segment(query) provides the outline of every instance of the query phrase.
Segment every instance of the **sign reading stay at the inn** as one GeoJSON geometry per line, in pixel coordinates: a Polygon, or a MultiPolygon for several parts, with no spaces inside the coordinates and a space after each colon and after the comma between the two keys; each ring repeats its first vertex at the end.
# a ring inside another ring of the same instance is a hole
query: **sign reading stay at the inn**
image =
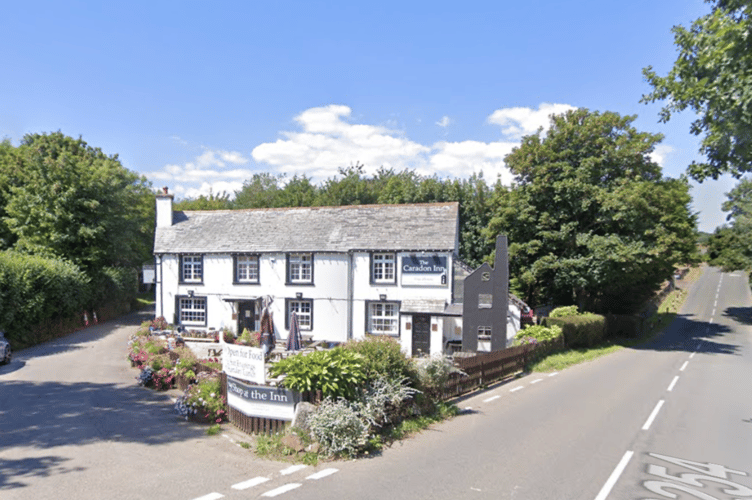
{"type": "Polygon", "coordinates": [[[432,255],[422,256],[410,255],[412,256],[402,256],[401,261],[401,267],[402,285],[415,286],[436,286],[447,285],[448,281],[447,264],[447,256],[432,255]]]}
{"type": "Polygon", "coordinates": [[[228,376],[227,381],[227,404],[248,416],[284,420],[293,420],[295,405],[299,400],[298,394],[290,390],[274,387],[250,385],[241,382],[228,376]]]}
{"type": "Polygon", "coordinates": [[[265,384],[265,363],[263,349],[225,343],[223,346],[222,355],[223,371],[229,376],[256,383],[265,384]]]}

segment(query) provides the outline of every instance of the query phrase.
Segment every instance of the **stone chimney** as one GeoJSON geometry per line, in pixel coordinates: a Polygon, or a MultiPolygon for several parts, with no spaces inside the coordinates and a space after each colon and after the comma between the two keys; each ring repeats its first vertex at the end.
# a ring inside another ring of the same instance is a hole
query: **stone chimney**
{"type": "Polygon", "coordinates": [[[156,193],[156,228],[169,227],[172,225],[173,217],[173,211],[172,207],[174,195],[168,193],[168,188],[164,186],[162,193],[156,193]]]}

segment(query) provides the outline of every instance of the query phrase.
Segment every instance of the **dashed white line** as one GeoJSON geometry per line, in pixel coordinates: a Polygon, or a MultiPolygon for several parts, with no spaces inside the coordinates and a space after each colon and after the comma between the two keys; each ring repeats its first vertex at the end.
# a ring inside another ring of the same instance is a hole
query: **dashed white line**
{"type": "Polygon", "coordinates": [[[536,379],[530,382],[531,385],[542,381],[544,379],[540,378],[538,379],[536,379]]]}
{"type": "Polygon", "coordinates": [[[300,464],[298,465],[294,465],[287,468],[281,471],[280,472],[281,475],[288,475],[303,469],[307,467],[308,466],[300,464]]]}
{"type": "Polygon", "coordinates": [[[552,377],[558,375],[558,372],[554,372],[550,374],[549,373],[548,377],[552,377]]]}
{"type": "Polygon", "coordinates": [[[284,485],[273,490],[271,490],[261,495],[263,497],[275,497],[279,495],[288,492],[303,485],[300,483],[290,483],[285,485],[284,485]]]}
{"type": "Polygon", "coordinates": [[[668,392],[671,392],[679,379],[679,376],[675,376],[671,383],[670,384],[667,389],[668,392]]]}
{"type": "Polygon", "coordinates": [[[711,315],[712,316],[714,317],[716,313],[716,309],[714,306],[714,308],[711,315]]]}
{"type": "Polygon", "coordinates": [[[496,395],[485,400],[482,402],[487,403],[496,399],[498,399],[502,396],[498,395],[496,395]]]}
{"type": "Polygon", "coordinates": [[[257,477],[252,479],[239,483],[232,485],[232,488],[238,490],[244,490],[261,484],[265,482],[269,481],[269,478],[263,477],[257,477]]]}
{"type": "Polygon", "coordinates": [[[688,361],[685,361],[682,366],[681,366],[679,371],[684,371],[686,368],[688,364],[688,361]]]}
{"type": "Polygon", "coordinates": [[[217,500],[224,497],[222,494],[214,492],[195,499],[193,500],[217,500]]]}
{"type": "Polygon", "coordinates": [[[652,424],[657,415],[661,408],[664,403],[664,400],[660,400],[650,415],[645,423],[642,428],[642,430],[648,430],[652,424]]]}
{"type": "Polygon", "coordinates": [[[695,356],[696,352],[696,351],[692,353],[691,353],[689,357],[691,359],[695,356]]]}
{"type": "Polygon", "coordinates": [[[594,500],[605,500],[608,496],[621,475],[631,459],[634,453],[633,451],[627,451],[600,491],[594,500]]]}
{"type": "Polygon", "coordinates": [[[515,392],[523,389],[525,387],[521,386],[520,386],[513,388],[509,391],[511,392],[515,392]]]}
{"type": "Polygon", "coordinates": [[[326,477],[335,473],[339,471],[338,469],[332,468],[328,468],[306,477],[307,480],[317,480],[326,477]]]}

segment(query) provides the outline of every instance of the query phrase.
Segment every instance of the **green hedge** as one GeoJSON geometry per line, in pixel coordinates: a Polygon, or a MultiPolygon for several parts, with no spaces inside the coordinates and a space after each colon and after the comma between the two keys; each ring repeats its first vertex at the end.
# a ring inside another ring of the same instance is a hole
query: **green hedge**
{"type": "Polygon", "coordinates": [[[606,330],[608,338],[635,338],[639,336],[642,330],[643,320],[637,315],[628,315],[608,314],[606,317],[606,330]]]}
{"type": "Polygon", "coordinates": [[[597,344],[603,340],[605,332],[606,321],[605,316],[587,313],[582,315],[557,318],[546,317],[543,321],[543,325],[549,327],[555,325],[561,327],[567,347],[573,348],[580,347],[591,347],[597,344]]]}
{"type": "Polygon", "coordinates": [[[106,268],[93,280],[76,265],[66,260],[27,255],[11,251],[2,251],[0,255],[0,326],[15,349],[39,343],[57,335],[68,333],[81,326],[82,312],[94,309],[106,310],[118,304],[127,303],[135,296],[137,289],[137,276],[135,272],[127,269],[106,268]]]}

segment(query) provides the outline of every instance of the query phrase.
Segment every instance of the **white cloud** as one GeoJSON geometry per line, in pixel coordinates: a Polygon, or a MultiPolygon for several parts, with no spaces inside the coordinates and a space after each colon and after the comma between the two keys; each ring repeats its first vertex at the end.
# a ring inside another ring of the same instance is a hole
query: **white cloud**
{"type": "Polygon", "coordinates": [[[444,115],[441,119],[440,121],[436,122],[436,124],[440,127],[444,128],[448,127],[451,123],[452,121],[448,116],[444,115]]]}
{"type": "Polygon", "coordinates": [[[502,108],[495,111],[486,119],[490,123],[502,126],[502,135],[516,139],[521,139],[523,136],[532,134],[542,127],[544,131],[548,129],[550,124],[550,115],[555,114],[561,114],[567,111],[577,109],[577,108],[567,104],[560,104],[542,103],[537,110],[523,107],[502,108]]]}
{"type": "Polygon", "coordinates": [[[487,143],[476,141],[465,141],[461,142],[439,142],[433,145],[435,153],[431,155],[429,166],[430,173],[437,173],[444,176],[450,176],[460,178],[468,177],[474,173],[483,172],[485,179],[490,183],[494,183],[499,176],[503,184],[507,185],[511,184],[513,177],[510,171],[506,167],[503,159],[518,143],[504,142],[497,142],[487,143]]]}
{"type": "Polygon", "coordinates": [[[674,148],[668,145],[664,144],[659,144],[655,146],[655,147],[653,152],[649,155],[652,161],[658,164],[664,168],[667,157],[674,151],[674,148]]]}

